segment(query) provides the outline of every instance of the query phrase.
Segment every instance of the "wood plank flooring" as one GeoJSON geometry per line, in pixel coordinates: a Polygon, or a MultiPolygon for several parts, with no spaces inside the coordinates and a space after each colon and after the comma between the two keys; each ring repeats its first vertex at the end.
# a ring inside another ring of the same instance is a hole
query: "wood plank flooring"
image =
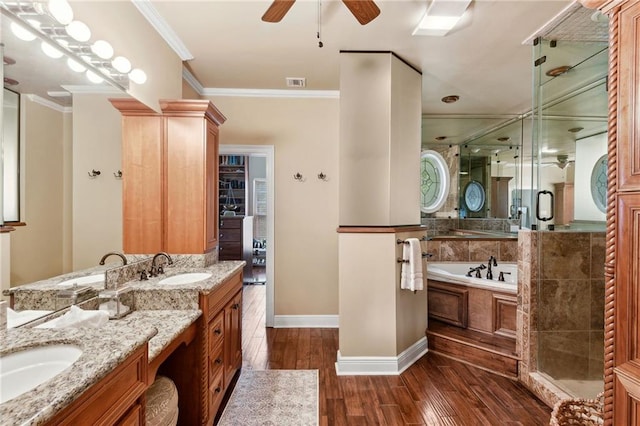
{"type": "Polygon", "coordinates": [[[319,392],[320,426],[347,425],[490,425],[548,425],[551,410],[524,387],[516,382],[429,352],[400,376],[336,376],[335,364],[338,347],[338,329],[276,329],[264,327],[265,286],[245,285],[244,290],[243,315],[243,369],[318,369],[320,381],[319,392]]]}

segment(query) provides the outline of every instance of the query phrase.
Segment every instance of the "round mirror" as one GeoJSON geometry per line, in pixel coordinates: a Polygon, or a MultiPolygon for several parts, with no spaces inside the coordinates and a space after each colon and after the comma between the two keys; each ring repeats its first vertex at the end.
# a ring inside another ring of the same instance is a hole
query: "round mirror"
{"type": "Polygon", "coordinates": [[[592,198],[600,212],[606,213],[607,182],[607,155],[605,154],[599,158],[592,169],[591,178],[591,192],[592,198]]]}
{"type": "Polygon", "coordinates": [[[428,150],[421,153],[421,183],[420,187],[421,193],[421,211],[425,213],[433,213],[440,209],[444,204],[449,192],[450,178],[449,169],[442,155],[432,150],[428,150]]]}

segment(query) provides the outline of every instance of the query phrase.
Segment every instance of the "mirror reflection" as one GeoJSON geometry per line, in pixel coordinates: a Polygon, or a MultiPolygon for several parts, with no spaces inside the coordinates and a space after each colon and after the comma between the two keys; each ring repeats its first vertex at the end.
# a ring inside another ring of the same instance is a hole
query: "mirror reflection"
{"type": "Polygon", "coordinates": [[[423,149],[431,149],[457,158],[457,164],[449,164],[452,175],[452,189],[457,204],[446,211],[423,213],[423,218],[448,217],[462,219],[506,219],[516,221],[519,227],[530,228],[538,223],[536,210],[546,218],[554,217],[540,224],[566,227],[601,226],[606,218],[592,195],[606,193],[602,157],[606,152],[607,108],[606,78],[608,53],[606,43],[557,42],[554,48],[548,49],[547,62],[573,64],[559,74],[548,66],[549,71],[538,70],[540,88],[537,99],[542,107],[517,114],[498,116],[423,116],[423,149]],[[554,194],[555,204],[541,197],[538,207],[536,195],[542,189],[554,194]],[[599,163],[599,172],[593,172],[599,163]]]}

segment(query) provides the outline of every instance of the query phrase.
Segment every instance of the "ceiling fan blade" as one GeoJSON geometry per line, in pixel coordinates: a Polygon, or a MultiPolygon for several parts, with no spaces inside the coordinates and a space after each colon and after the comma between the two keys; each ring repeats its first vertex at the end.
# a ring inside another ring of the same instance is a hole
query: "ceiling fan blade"
{"type": "Polygon", "coordinates": [[[274,0],[270,6],[264,14],[261,19],[266,22],[270,22],[272,23],[279,22],[286,14],[292,6],[296,0],[274,0]]]}
{"type": "Polygon", "coordinates": [[[380,10],[373,0],[343,0],[343,2],[346,6],[356,18],[360,24],[365,25],[374,19],[380,14],[380,10]]]}

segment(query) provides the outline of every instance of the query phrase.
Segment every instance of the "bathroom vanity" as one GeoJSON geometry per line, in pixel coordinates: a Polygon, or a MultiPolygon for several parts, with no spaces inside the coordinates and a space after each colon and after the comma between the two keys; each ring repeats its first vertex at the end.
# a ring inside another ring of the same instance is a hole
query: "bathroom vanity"
{"type": "MultiPolygon", "coordinates": [[[[242,304],[242,261],[216,263],[209,267],[197,268],[189,267],[167,268],[165,274],[143,281],[134,280],[124,284],[133,288],[135,304],[134,311],[120,319],[110,321],[101,328],[82,328],[42,329],[25,327],[0,331],[0,357],[25,348],[62,342],[75,344],[82,349],[82,355],[70,367],[31,390],[0,405],[0,418],[12,424],[73,424],[76,417],[91,424],[117,424],[128,425],[145,424],[145,392],[158,374],[168,377],[176,384],[179,397],[179,424],[191,425],[212,423],[242,364],[241,338],[242,304]],[[207,277],[194,282],[185,282],[192,276],[207,277]]],[[[36,286],[30,285],[23,296],[17,287],[11,295],[24,304],[27,299],[20,297],[35,298],[36,286]]],[[[40,284],[46,295],[54,283],[49,280],[40,284]]]]}

